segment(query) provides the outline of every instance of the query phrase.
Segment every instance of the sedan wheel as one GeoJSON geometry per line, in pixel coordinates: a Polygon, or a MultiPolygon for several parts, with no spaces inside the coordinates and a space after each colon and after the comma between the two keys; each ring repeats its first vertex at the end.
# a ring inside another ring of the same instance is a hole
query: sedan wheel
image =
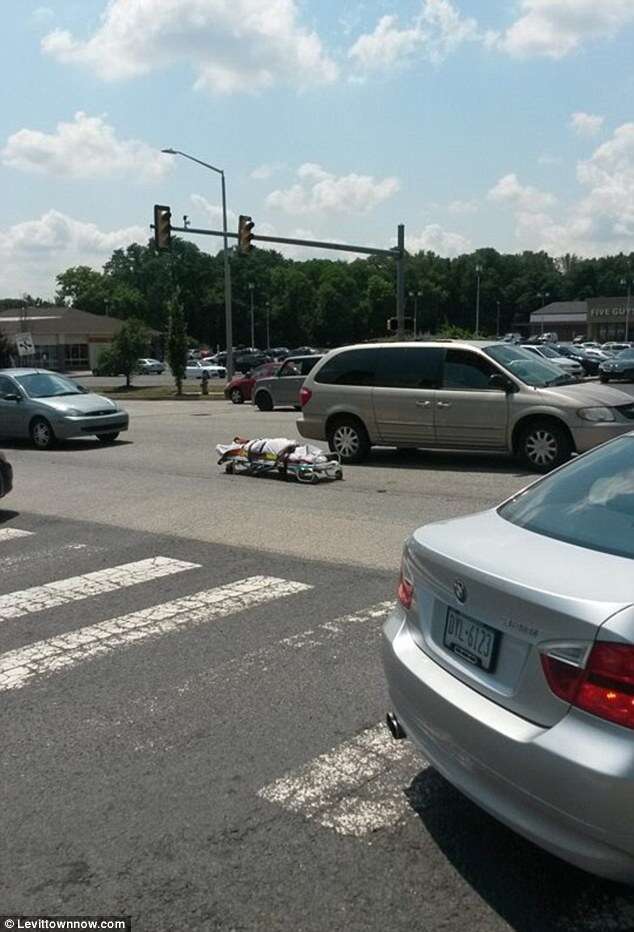
{"type": "Polygon", "coordinates": [[[345,418],[336,422],[329,432],[328,438],[330,449],[339,455],[343,463],[360,463],[368,456],[370,449],[370,443],[365,429],[361,423],[352,418],[345,418]]]}
{"type": "Polygon", "coordinates": [[[39,417],[33,420],[30,427],[30,434],[33,444],[37,449],[44,450],[49,449],[53,444],[55,440],[53,429],[46,419],[39,417]]]}
{"type": "Polygon", "coordinates": [[[116,441],[119,435],[118,431],[114,432],[104,433],[97,435],[97,440],[102,443],[107,444],[112,443],[116,441]]]}
{"type": "Polygon", "coordinates": [[[525,464],[535,471],[546,472],[558,466],[569,458],[572,451],[572,444],[566,432],[556,424],[545,422],[535,422],[524,430],[520,438],[518,447],[520,455],[525,464]]]}
{"type": "Polygon", "coordinates": [[[233,404],[244,404],[244,397],[241,390],[238,388],[234,388],[231,392],[230,398],[233,404]]]}

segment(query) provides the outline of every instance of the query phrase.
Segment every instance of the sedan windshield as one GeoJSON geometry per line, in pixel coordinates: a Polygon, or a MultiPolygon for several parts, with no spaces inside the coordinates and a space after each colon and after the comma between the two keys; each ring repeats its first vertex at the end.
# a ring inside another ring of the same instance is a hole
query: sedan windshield
{"type": "Polygon", "coordinates": [[[557,366],[549,362],[543,357],[517,346],[509,344],[496,344],[485,348],[485,352],[492,358],[520,380],[532,387],[544,387],[558,385],[570,384],[570,378],[557,366]]]}
{"type": "Polygon", "coordinates": [[[47,373],[39,372],[26,375],[16,376],[16,380],[31,398],[42,398],[83,394],[80,386],[68,379],[55,373],[47,373]]]}
{"type": "Polygon", "coordinates": [[[620,361],[621,360],[627,360],[634,359],[634,349],[628,348],[618,353],[616,358],[620,361]]]}
{"type": "Polygon", "coordinates": [[[591,453],[576,460],[566,467],[532,486],[498,509],[498,513],[505,519],[518,526],[542,535],[590,549],[634,559],[634,440],[634,435],[628,435],[600,447],[591,453]]]}

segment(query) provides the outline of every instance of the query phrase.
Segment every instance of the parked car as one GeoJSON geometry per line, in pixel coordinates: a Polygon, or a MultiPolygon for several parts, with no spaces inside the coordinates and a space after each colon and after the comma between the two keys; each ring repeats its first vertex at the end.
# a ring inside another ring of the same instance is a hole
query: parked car
{"type": "Polygon", "coordinates": [[[547,359],[567,373],[577,379],[584,378],[584,372],[583,367],[580,362],[567,356],[563,356],[556,350],[552,344],[536,346],[523,344],[524,348],[533,353],[547,359]]]}
{"type": "Polygon", "coordinates": [[[367,458],[372,445],[435,449],[504,452],[518,456],[527,467],[543,472],[565,461],[574,452],[582,452],[633,428],[634,400],[623,392],[594,382],[570,383],[570,378],[548,360],[510,343],[459,341],[454,342],[365,344],[333,350],[312,369],[299,393],[303,417],[296,423],[300,434],[307,439],[328,441],[330,448],[350,464],[367,458]]]}
{"type": "Polygon", "coordinates": [[[318,354],[321,355],[319,350],[309,346],[301,346],[303,347],[298,347],[290,351],[290,355],[295,357],[299,356],[316,355],[318,354]]]}
{"type": "Polygon", "coordinates": [[[151,358],[143,358],[138,360],[137,367],[137,371],[141,374],[162,374],[165,370],[165,364],[158,360],[151,358]]]}
{"type": "Polygon", "coordinates": [[[634,558],[634,435],[629,434],[580,457],[492,510],[419,528],[405,544],[396,606],[383,628],[383,660],[393,712],[389,716],[390,731],[398,737],[405,734],[440,773],[490,814],[535,843],[583,869],[617,881],[634,882],[634,701],[634,609],[632,605],[632,570],[634,558]]]}
{"type": "Polygon", "coordinates": [[[184,378],[202,379],[205,371],[209,378],[222,379],[226,378],[226,369],[222,366],[217,365],[206,361],[197,361],[189,360],[185,370],[184,378]]]}
{"type": "Polygon", "coordinates": [[[253,390],[253,401],[260,411],[269,411],[281,406],[292,406],[299,410],[300,406],[299,392],[307,375],[322,357],[314,355],[288,357],[274,375],[258,379],[253,390]]]}
{"type": "Polygon", "coordinates": [[[77,383],[58,373],[50,370],[26,369],[0,369],[0,435],[19,438],[29,438],[37,449],[49,449],[55,441],[93,434],[103,443],[113,443],[121,432],[128,429],[129,421],[128,413],[115,402],[103,396],[89,392],[77,383]]]}
{"type": "Polygon", "coordinates": [[[291,353],[290,349],[286,347],[275,347],[266,350],[267,354],[271,356],[273,360],[277,361],[282,360],[288,357],[291,353]]]}
{"type": "Polygon", "coordinates": [[[599,377],[601,382],[606,383],[612,379],[634,381],[634,349],[628,348],[615,356],[602,362],[599,368],[599,377]]]}
{"type": "Polygon", "coordinates": [[[1,498],[10,493],[13,487],[13,471],[11,466],[4,453],[0,452],[0,498],[1,498]]]}
{"type": "Polygon", "coordinates": [[[616,355],[625,350],[631,349],[632,347],[631,343],[627,342],[605,342],[601,347],[602,351],[612,355],[616,355]]]}
{"type": "Polygon", "coordinates": [[[586,376],[592,376],[597,374],[599,369],[600,361],[576,345],[559,343],[553,344],[553,348],[562,356],[566,356],[579,362],[583,369],[586,376]]]}
{"type": "Polygon", "coordinates": [[[226,400],[230,400],[235,404],[241,404],[247,401],[251,400],[253,388],[257,379],[268,377],[274,375],[279,369],[282,363],[278,362],[267,363],[252,371],[248,376],[240,374],[235,376],[227,385],[224,392],[226,400]]]}

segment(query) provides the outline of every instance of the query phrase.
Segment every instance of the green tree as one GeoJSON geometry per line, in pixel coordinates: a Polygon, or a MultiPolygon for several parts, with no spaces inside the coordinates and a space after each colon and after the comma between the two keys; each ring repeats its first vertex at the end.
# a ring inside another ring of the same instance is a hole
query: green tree
{"type": "Polygon", "coordinates": [[[138,360],[146,354],[149,341],[149,333],[144,323],[136,318],[131,318],[124,322],[121,328],[114,338],[112,345],[113,358],[116,364],[117,371],[123,374],[126,379],[126,388],[131,386],[131,377],[137,368],[138,360]]]}
{"type": "Polygon", "coordinates": [[[178,396],[182,395],[182,383],[185,373],[188,343],[184,310],[180,296],[177,292],[168,303],[168,316],[167,357],[175,382],[176,390],[178,396]]]}

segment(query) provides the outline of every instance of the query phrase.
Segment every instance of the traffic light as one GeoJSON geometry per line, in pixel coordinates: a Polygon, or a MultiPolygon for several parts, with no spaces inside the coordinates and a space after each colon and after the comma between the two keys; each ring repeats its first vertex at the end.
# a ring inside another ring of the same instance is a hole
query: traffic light
{"type": "Polygon", "coordinates": [[[161,205],[154,205],[154,241],[157,249],[162,250],[169,249],[171,245],[171,211],[169,206],[161,205]]]}
{"type": "Polygon", "coordinates": [[[250,216],[240,215],[239,219],[238,234],[238,250],[240,254],[247,255],[250,251],[252,247],[253,232],[254,222],[250,216]]]}

